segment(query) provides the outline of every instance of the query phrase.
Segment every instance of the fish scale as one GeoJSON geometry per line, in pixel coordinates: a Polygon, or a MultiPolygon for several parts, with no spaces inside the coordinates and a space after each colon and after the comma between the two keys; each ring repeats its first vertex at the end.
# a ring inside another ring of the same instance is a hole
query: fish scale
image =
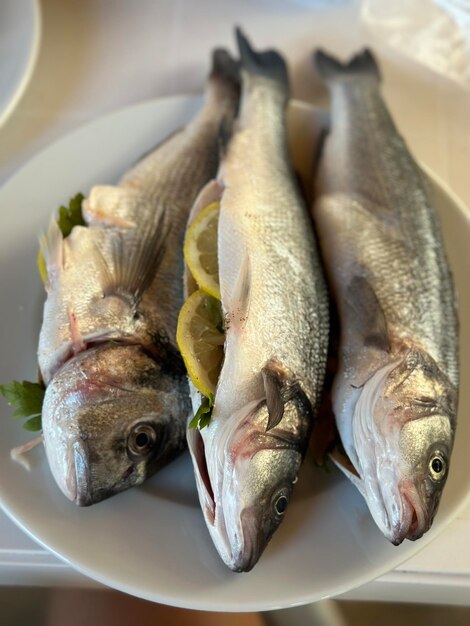
{"type": "Polygon", "coordinates": [[[126,175],[119,185],[125,195],[128,189],[132,199],[136,191],[135,202],[127,208],[126,219],[137,224],[137,228],[123,229],[104,228],[99,224],[77,229],[64,242],[67,259],[67,269],[55,291],[51,293],[46,303],[40,340],[39,357],[40,366],[47,382],[60,364],[60,359],[55,359],[54,348],[59,349],[70,342],[69,308],[77,311],[80,332],[85,340],[103,332],[104,327],[112,330],[108,338],[133,337],[140,342],[151,343],[153,336],[162,330],[176,349],[175,338],[178,307],[182,299],[182,289],[179,278],[183,270],[181,250],[188,210],[203,181],[210,179],[216,171],[218,144],[218,122],[213,110],[206,109],[186,132],[175,135],[169,144],[164,144],[126,175]],[[142,320],[137,324],[133,323],[131,307],[120,307],[114,314],[112,305],[109,311],[104,310],[101,295],[103,291],[102,257],[111,273],[115,270],[112,249],[116,238],[121,237],[128,254],[140,246],[145,227],[160,211],[165,211],[168,219],[164,254],[157,272],[142,302],[142,314],[146,321],[144,330],[142,320]],[[82,258],[87,258],[89,270],[96,280],[90,281],[88,272],[83,272],[82,258]],[[99,257],[90,250],[90,239],[102,253],[99,257]],[[185,152],[194,150],[194,158],[187,158],[185,152]],[[99,311],[94,307],[98,302],[99,311]]]}
{"type": "Polygon", "coordinates": [[[187,126],[169,137],[128,171],[117,186],[101,185],[93,187],[81,207],[87,226],[76,226],[68,237],[63,238],[54,219],[42,244],[48,277],[46,284],[47,295],[38,349],[39,364],[46,387],[42,419],[45,448],[52,474],[65,495],[78,505],[90,505],[141,482],[184,450],[186,419],[191,409],[184,366],[176,344],[177,315],[183,300],[181,278],[184,268],[182,249],[185,226],[191,206],[201,188],[215,175],[219,159],[219,131],[223,120],[230,127],[238,107],[239,89],[238,65],[225,50],[214,50],[212,72],[208,81],[204,105],[187,126]]]}
{"type": "Polygon", "coordinates": [[[447,477],[456,428],[458,392],[458,322],[452,278],[447,261],[438,218],[427,181],[395,127],[378,88],[380,78],[377,65],[371,53],[365,50],[344,65],[321,51],[315,55],[317,69],[329,87],[332,103],[331,126],[319,165],[316,200],[313,213],[325,265],[340,321],[339,364],[332,387],[332,404],[342,444],[355,470],[338,454],[335,461],[362,493],[377,524],[387,538],[397,545],[406,538],[415,540],[430,528],[447,477]]]}
{"type": "Polygon", "coordinates": [[[454,315],[448,316],[447,310],[453,310],[454,296],[437,215],[431,208],[430,191],[421,171],[407,150],[375,86],[364,85],[364,81],[354,85],[350,82],[334,85],[332,117],[342,120],[335,128],[335,133],[327,150],[337,153],[341,148],[347,167],[341,171],[337,168],[332,173],[323,173],[328,177],[328,188],[330,193],[344,189],[350,194],[359,198],[359,205],[368,211],[368,200],[372,202],[370,213],[384,217],[384,222],[397,226],[396,238],[404,248],[399,258],[389,240],[373,245],[368,236],[355,233],[353,245],[367,254],[359,263],[365,267],[375,267],[370,273],[382,305],[393,322],[407,329],[424,344],[438,362],[442,362],[451,375],[453,383],[457,385],[457,346],[455,325],[449,332],[444,332],[448,323],[455,319],[454,315]],[[400,263],[408,295],[413,297],[415,307],[421,311],[421,316],[415,316],[415,310],[404,316],[403,301],[388,297],[388,292],[382,286],[390,283],[390,260],[398,258],[400,263]],[[444,306],[438,306],[443,300],[444,306]]]}
{"type": "MultiPolygon", "coordinates": [[[[188,444],[192,457],[201,505],[212,539],[224,562],[235,571],[248,571],[253,567],[283,518],[304,456],[323,385],[328,343],[328,301],[325,283],[309,215],[300,194],[288,153],[285,112],[288,96],[287,72],[284,60],[276,51],[255,52],[239,30],[238,41],[242,65],[242,88],[241,109],[234,134],[225,152],[217,178],[221,182],[217,248],[221,302],[226,324],[224,359],[215,393],[212,417],[208,426],[198,431],[188,430],[188,444]]],[[[192,408],[198,409],[196,396],[192,408]]],[[[213,184],[206,190],[209,197],[213,184]]]]}

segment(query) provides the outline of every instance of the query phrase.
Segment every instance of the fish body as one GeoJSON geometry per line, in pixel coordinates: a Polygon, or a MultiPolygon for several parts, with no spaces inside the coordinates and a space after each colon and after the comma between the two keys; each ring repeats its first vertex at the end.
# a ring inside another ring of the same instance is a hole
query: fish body
{"type": "Polygon", "coordinates": [[[46,453],[55,479],[66,496],[80,505],[90,504],[143,481],[154,470],[180,452],[185,446],[185,423],[190,409],[184,367],[175,342],[177,315],[183,299],[181,277],[183,269],[182,244],[189,211],[199,190],[217,172],[219,127],[224,119],[231,121],[238,107],[238,66],[224,50],[216,50],[203,108],[186,127],[176,132],[127,172],[117,186],[101,185],[93,187],[81,206],[86,226],[76,226],[65,239],[53,219],[41,248],[47,265],[46,299],[38,352],[40,371],[47,386],[43,409],[43,430],[46,453]]]}
{"type": "MultiPolygon", "coordinates": [[[[219,172],[220,210],[218,229],[218,255],[220,290],[226,331],[224,360],[216,391],[211,423],[200,431],[188,430],[188,442],[193,460],[201,505],[212,539],[224,562],[234,571],[246,571],[252,568],[283,517],[302,462],[323,382],[328,338],[328,307],[326,291],[308,213],[300,196],[288,154],[285,111],[288,95],[287,72],[283,59],[274,51],[255,53],[239,31],[238,39],[242,63],[242,94],[240,115],[219,172]]],[[[209,200],[213,200],[217,189],[209,184],[207,191],[209,200]]]]}
{"type": "Polygon", "coordinates": [[[379,91],[379,72],[373,56],[366,50],[345,66],[320,51],[316,56],[317,69],[326,82],[331,94],[331,130],[326,140],[317,178],[317,195],[313,215],[330,284],[340,320],[339,368],[333,386],[333,408],[343,447],[353,466],[352,472],[345,470],[364,496],[374,519],[386,537],[396,544],[406,539],[418,539],[431,525],[447,475],[456,427],[459,374],[458,363],[458,323],[452,278],[447,261],[438,219],[428,183],[396,128],[379,91]]]}

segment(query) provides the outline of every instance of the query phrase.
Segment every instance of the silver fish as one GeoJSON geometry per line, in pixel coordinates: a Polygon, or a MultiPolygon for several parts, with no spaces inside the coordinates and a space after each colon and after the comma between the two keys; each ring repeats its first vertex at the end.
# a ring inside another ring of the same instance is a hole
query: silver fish
{"type": "Polygon", "coordinates": [[[426,179],[397,131],[379,92],[379,70],[371,53],[365,50],[345,65],[319,51],[315,58],[317,70],[326,82],[331,94],[331,131],[327,138],[318,175],[318,196],[313,213],[329,280],[339,314],[340,326],[339,368],[333,386],[333,408],[343,447],[352,464],[345,472],[364,496],[374,520],[387,538],[395,544],[420,538],[431,526],[448,473],[456,426],[459,376],[458,359],[458,324],[453,284],[444,249],[438,218],[426,179]]]}
{"type": "Polygon", "coordinates": [[[42,419],[45,449],[54,478],[65,495],[79,505],[89,505],[141,482],[185,447],[185,423],[190,410],[185,372],[175,341],[177,316],[183,300],[181,277],[183,269],[182,242],[189,211],[200,188],[215,175],[218,164],[219,128],[223,120],[230,122],[236,114],[239,93],[238,66],[223,49],[213,54],[213,69],[208,81],[205,104],[193,120],[145,157],[125,175],[117,186],[103,185],[93,187],[81,206],[87,227],[76,226],[65,240],[53,219],[41,247],[47,264],[47,297],[39,342],[39,365],[46,388],[42,419]]]}
{"type": "MultiPolygon", "coordinates": [[[[224,362],[216,391],[211,423],[200,431],[188,429],[188,444],[192,456],[201,506],[213,541],[224,562],[234,571],[248,571],[255,565],[272,535],[284,517],[303,458],[322,387],[327,353],[328,329],[328,306],[326,290],[309,216],[299,191],[288,154],[285,110],[288,97],[288,81],[286,63],[276,51],[255,52],[239,30],[237,34],[242,63],[242,90],[241,109],[235,131],[222,162],[218,178],[220,209],[218,232],[219,279],[226,330],[224,362]]],[[[207,201],[213,201],[217,185],[213,183],[206,187],[207,201]]]]}

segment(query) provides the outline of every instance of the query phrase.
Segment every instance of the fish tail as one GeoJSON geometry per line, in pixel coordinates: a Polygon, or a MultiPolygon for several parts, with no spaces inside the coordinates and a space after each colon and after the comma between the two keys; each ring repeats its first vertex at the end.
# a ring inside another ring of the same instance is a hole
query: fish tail
{"type": "Polygon", "coordinates": [[[241,85],[240,74],[240,64],[238,60],[234,59],[226,49],[222,48],[215,48],[212,53],[212,66],[210,74],[207,95],[208,101],[216,107],[219,119],[223,119],[229,134],[231,134],[232,130],[233,121],[238,111],[241,85]]]}
{"type": "Polygon", "coordinates": [[[366,48],[354,56],[346,63],[342,63],[332,56],[321,50],[316,50],[313,55],[313,59],[316,70],[322,79],[326,82],[342,80],[361,77],[380,82],[381,78],[379,68],[374,56],[370,50],[366,48]]]}
{"type": "Polygon", "coordinates": [[[279,85],[283,90],[287,91],[289,85],[287,67],[285,60],[276,50],[268,50],[261,52],[256,52],[251,45],[241,29],[237,26],[236,31],[236,37],[241,59],[241,65],[243,70],[252,75],[270,79],[279,85]]]}
{"type": "Polygon", "coordinates": [[[232,135],[235,117],[238,111],[241,81],[240,76],[240,62],[232,57],[226,49],[222,48],[215,48],[212,53],[212,67],[210,75],[211,90],[212,96],[216,102],[220,111],[220,104],[223,100],[230,102],[235,103],[235,107],[229,105],[228,114],[221,115],[218,131],[219,154],[223,156],[232,135]]]}
{"type": "Polygon", "coordinates": [[[239,89],[240,83],[240,62],[232,57],[226,49],[222,48],[215,48],[212,53],[212,66],[210,78],[227,82],[239,89]]]}

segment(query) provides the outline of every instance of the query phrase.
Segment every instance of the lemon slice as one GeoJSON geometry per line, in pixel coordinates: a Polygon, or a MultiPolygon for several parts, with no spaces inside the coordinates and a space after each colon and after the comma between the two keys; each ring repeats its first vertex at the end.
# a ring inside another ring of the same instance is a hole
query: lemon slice
{"type": "Polygon", "coordinates": [[[220,301],[220,290],[218,276],[217,238],[220,203],[215,202],[210,204],[201,211],[190,225],[187,231],[184,244],[184,257],[190,271],[200,288],[220,301]]]}
{"type": "Polygon", "coordinates": [[[185,364],[189,376],[192,382],[199,391],[209,399],[213,399],[221,368],[224,352],[224,341],[223,322],[220,302],[201,289],[192,294],[186,301],[179,314],[176,337],[177,343],[185,364]]]}

